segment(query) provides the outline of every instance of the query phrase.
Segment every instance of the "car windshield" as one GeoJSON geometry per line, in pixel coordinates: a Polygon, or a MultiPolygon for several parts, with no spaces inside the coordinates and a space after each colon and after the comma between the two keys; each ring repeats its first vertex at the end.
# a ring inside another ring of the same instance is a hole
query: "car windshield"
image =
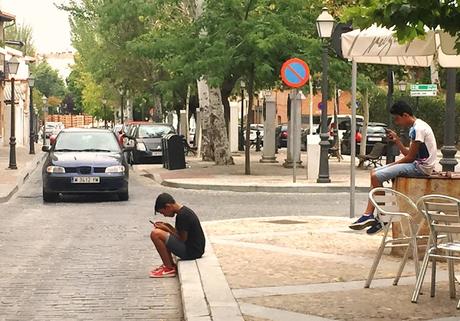
{"type": "Polygon", "coordinates": [[[367,133],[370,134],[385,134],[385,128],[380,126],[369,126],[367,129],[367,133]]]}
{"type": "Polygon", "coordinates": [[[55,144],[54,151],[71,151],[82,152],[86,151],[105,152],[120,152],[120,147],[113,133],[103,131],[99,132],[93,131],[89,132],[79,131],[81,132],[75,131],[77,132],[61,132],[57,139],[55,144]]]}
{"type": "Polygon", "coordinates": [[[49,129],[53,129],[61,126],[59,125],[61,124],[55,123],[46,123],[46,128],[49,129]]]}
{"type": "Polygon", "coordinates": [[[174,129],[168,126],[164,125],[141,125],[139,128],[138,137],[141,138],[148,138],[161,137],[167,134],[174,133],[174,129]]]}

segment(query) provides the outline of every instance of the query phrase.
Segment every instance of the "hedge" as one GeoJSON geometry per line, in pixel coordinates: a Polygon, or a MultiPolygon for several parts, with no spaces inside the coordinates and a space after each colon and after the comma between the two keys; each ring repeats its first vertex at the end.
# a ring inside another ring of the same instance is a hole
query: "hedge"
{"type": "MultiPolygon", "coordinates": [[[[416,97],[410,97],[407,92],[405,95],[401,95],[401,92],[395,91],[393,101],[400,99],[407,101],[413,109],[415,116],[427,122],[433,129],[439,149],[444,143],[445,105],[445,94],[443,93],[435,97],[419,97],[419,103],[418,110],[416,110],[416,97]]],[[[369,109],[370,121],[377,122],[389,123],[389,115],[386,108],[386,92],[379,90],[369,98],[369,109]]],[[[459,147],[460,139],[460,95],[456,94],[456,141],[457,147],[459,147]]]]}

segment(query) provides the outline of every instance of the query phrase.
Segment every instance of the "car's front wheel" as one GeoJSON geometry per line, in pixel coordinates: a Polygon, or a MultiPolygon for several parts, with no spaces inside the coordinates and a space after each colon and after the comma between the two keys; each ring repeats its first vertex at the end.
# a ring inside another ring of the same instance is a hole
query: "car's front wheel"
{"type": "Polygon", "coordinates": [[[118,197],[120,201],[128,201],[129,199],[129,192],[127,191],[125,192],[118,193],[118,197]]]}
{"type": "Polygon", "coordinates": [[[46,202],[56,202],[58,199],[58,193],[49,192],[44,189],[43,190],[43,201],[46,202]]]}

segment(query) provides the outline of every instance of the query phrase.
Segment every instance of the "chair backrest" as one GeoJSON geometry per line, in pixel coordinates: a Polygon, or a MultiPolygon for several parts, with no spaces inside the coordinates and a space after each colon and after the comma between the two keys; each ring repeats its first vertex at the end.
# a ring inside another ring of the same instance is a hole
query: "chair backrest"
{"type": "Polygon", "coordinates": [[[373,147],[368,156],[373,158],[377,158],[383,156],[385,147],[385,144],[381,143],[382,142],[377,142],[373,147]]]}
{"type": "Polygon", "coordinates": [[[436,238],[438,234],[447,234],[451,241],[455,234],[460,234],[460,200],[456,198],[444,195],[431,194],[421,197],[417,202],[417,206],[419,209],[425,216],[428,222],[432,236],[436,238]]]}
{"type": "Polygon", "coordinates": [[[419,211],[415,203],[408,197],[402,193],[386,187],[379,187],[372,189],[369,193],[369,199],[375,207],[379,218],[382,222],[389,222],[391,218],[392,223],[400,222],[402,235],[410,236],[412,232],[411,225],[418,225],[424,221],[423,217],[419,211]]]}

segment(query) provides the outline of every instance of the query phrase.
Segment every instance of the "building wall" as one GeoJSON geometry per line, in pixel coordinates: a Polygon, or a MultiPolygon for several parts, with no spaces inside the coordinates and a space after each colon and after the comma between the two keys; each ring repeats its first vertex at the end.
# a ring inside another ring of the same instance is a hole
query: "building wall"
{"type": "MultiPolygon", "coordinates": [[[[288,123],[287,110],[287,102],[290,91],[276,91],[275,94],[277,105],[277,117],[278,123],[288,123]]],[[[343,91],[342,92],[339,98],[339,107],[338,114],[351,114],[351,92],[343,91]]],[[[322,111],[318,108],[319,104],[322,100],[322,95],[319,93],[313,96],[313,106],[312,110],[314,116],[320,116],[322,111]]],[[[309,93],[304,93],[306,99],[302,101],[302,116],[310,115],[310,97],[309,93]]],[[[332,100],[328,100],[327,106],[328,105],[327,109],[328,115],[334,115],[334,104],[332,100]]],[[[306,123],[305,121],[302,123],[306,123]]]]}
{"type": "Polygon", "coordinates": [[[47,62],[52,68],[57,70],[60,77],[65,81],[70,74],[71,70],[71,66],[75,63],[74,56],[74,52],[58,52],[54,53],[41,54],[37,55],[37,62],[39,63],[43,61],[47,61],[47,62]]]}

